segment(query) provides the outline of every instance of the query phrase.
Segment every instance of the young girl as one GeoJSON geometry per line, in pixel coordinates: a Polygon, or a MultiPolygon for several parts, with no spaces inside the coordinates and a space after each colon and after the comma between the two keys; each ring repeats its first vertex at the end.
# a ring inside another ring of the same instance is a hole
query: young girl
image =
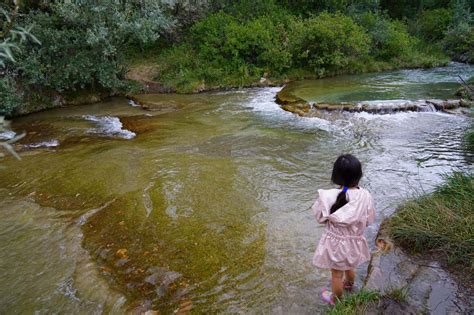
{"type": "Polygon", "coordinates": [[[322,235],[313,258],[313,264],[320,268],[331,269],[332,277],[332,292],[324,289],[321,295],[324,301],[333,305],[336,298],[341,298],[343,290],[352,291],[355,277],[355,268],[360,264],[370,259],[370,255],[368,245],[363,233],[367,226],[373,222],[375,217],[375,211],[372,196],[368,191],[358,186],[362,173],[361,164],[357,158],[349,154],[345,154],[338,157],[334,164],[331,181],[341,187],[338,189],[318,190],[319,196],[312,207],[317,222],[326,224],[325,230],[322,235]]]}

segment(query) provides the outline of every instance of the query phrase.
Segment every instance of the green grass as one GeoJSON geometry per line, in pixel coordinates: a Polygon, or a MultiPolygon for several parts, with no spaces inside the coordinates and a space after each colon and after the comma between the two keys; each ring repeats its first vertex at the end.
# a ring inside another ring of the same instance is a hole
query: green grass
{"type": "Polygon", "coordinates": [[[390,299],[398,303],[405,303],[407,300],[408,295],[408,291],[406,287],[400,287],[402,288],[394,287],[385,290],[383,297],[390,299]]]}
{"type": "Polygon", "coordinates": [[[474,152],[474,126],[473,128],[472,126],[470,131],[466,133],[465,138],[466,146],[469,151],[474,152]]]}
{"type": "Polygon", "coordinates": [[[362,290],[357,292],[350,295],[344,297],[344,299],[336,303],[336,305],[329,310],[326,314],[335,315],[363,314],[364,314],[366,309],[369,305],[369,304],[377,302],[381,297],[380,293],[377,291],[372,291],[362,290]]]}
{"type": "Polygon", "coordinates": [[[388,71],[403,68],[425,68],[446,65],[450,60],[437,47],[426,44],[418,45],[402,56],[386,60],[379,60],[371,56],[352,59],[345,67],[336,70],[326,69],[320,73],[309,67],[303,67],[292,64],[282,72],[274,72],[265,67],[244,63],[236,63],[220,58],[205,60],[199,57],[198,50],[191,44],[178,44],[167,46],[162,46],[148,48],[143,51],[136,49],[131,49],[126,53],[127,64],[131,66],[138,65],[154,65],[160,69],[159,74],[154,80],[171,90],[181,93],[191,93],[205,90],[220,89],[234,87],[251,86],[257,84],[266,72],[270,81],[276,83],[288,80],[313,79],[348,74],[388,71]]]}
{"type": "Polygon", "coordinates": [[[387,226],[392,237],[397,244],[406,249],[420,253],[435,253],[451,267],[460,267],[474,270],[474,174],[456,172],[446,178],[446,182],[431,194],[422,196],[408,202],[397,211],[387,222],[387,226]]]}

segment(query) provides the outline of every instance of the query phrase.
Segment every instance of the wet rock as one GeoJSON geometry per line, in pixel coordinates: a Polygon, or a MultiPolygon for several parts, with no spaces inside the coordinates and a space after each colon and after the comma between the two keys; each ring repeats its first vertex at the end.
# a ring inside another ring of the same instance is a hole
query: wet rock
{"type": "MultiPolygon", "coordinates": [[[[429,312],[435,314],[447,314],[468,313],[472,311],[472,306],[461,295],[462,291],[452,277],[435,262],[425,260],[420,257],[406,255],[401,249],[396,247],[387,252],[380,251],[373,255],[368,268],[367,276],[364,282],[364,288],[381,291],[385,295],[377,305],[370,308],[367,313],[378,314],[417,314],[429,312]],[[407,292],[405,301],[398,301],[390,297],[391,292],[401,289],[407,292]]],[[[383,226],[378,236],[389,241],[388,232],[383,226]]]]}
{"type": "Polygon", "coordinates": [[[435,106],[436,109],[439,110],[454,109],[459,107],[460,105],[460,100],[443,100],[432,99],[425,101],[435,106]]]}
{"type": "Polygon", "coordinates": [[[281,106],[282,108],[283,109],[289,112],[296,114],[300,116],[304,116],[310,111],[311,107],[309,104],[305,103],[293,103],[291,104],[286,104],[281,106]]]}
{"type": "Polygon", "coordinates": [[[308,102],[301,98],[294,95],[291,91],[291,90],[285,87],[281,91],[277,93],[276,98],[276,103],[281,105],[302,104],[306,104],[309,106],[308,102]]]}

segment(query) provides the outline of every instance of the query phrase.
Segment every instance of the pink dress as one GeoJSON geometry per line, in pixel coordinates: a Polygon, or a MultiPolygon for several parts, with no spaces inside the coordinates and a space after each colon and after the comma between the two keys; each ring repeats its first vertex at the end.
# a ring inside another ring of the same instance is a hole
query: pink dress
{"type": "Polygon", "coordinates": [[[319,196],[312,207],[315,217],[318,222],[327,225],[322,235],[313,258],[313,264],[319,268],[323,268],[341,270],[349,270],[354,269],[360,264],[370,259],[370,254],[366,238],[364,237],[363,233],[367,226],[373,222],[375,218],[375,211],[372,195],[366,190],[362,188],[358,189],[349,189],[347,192],[348,203],[330,215],[330,208],[335,202],[340,189],[318,190],[319,196]]]}

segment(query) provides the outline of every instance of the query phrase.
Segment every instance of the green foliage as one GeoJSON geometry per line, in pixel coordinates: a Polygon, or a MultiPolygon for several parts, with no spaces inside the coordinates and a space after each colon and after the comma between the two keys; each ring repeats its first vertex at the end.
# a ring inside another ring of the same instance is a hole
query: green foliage
{"type": "Polygon", "coordinates": [[[14,48],[10,43],[4,43],[8,64],[9,85],[21,86],[25,91],[41,92],[51,95],[64,94],[85,89],[119,94],[130,89],[130,84],[125,79],[127,60],[136,65],[137,61],[159,63],[159,82],[180,92],[189,92],[218,87],[255,84],[263,76],[273,80],[289,78],[316,77],[347,73],[388,70],[399,67],[435,66],[446,60],[434,43],[447,35],[442,44],[457,60],[471,60],[473,55],[471,17],[465,0],[452,0],[452,6],[448,8],[448,0],[424,0],[395,2],[390,0],[330,0],[310,1],[264,0],[260,1],[198,0],[164,0],[118,1],[114,0],[52,1],[28,1],[22,2],[20,26],[27,32],[32,25],[42,47],[23,40],[20,52],[16,54],[17,63],[12,63],[9,57],[14,48]],[[382,9],[400,9],[402,20],[391,20],[382,9]],[[407,25],[418,25],[414,34],[421,37],[421,41],[408,33],[407,25]],[[406,17],[413,17],[412,21],[406,21],[406,17]]]}
{"type": "Polygon", "coordinates": [[[234,16],[240,20],[241,19],[250,20],[258,17],[265,16],[271,16],[274,18],[278,19],[278,17],[286,15],[288,13],[283,7],[279,5],[273,0],[261,0],[257,1],[249,0],[242,0],[240,1],[236,1],[230,5],[223,8],[225,12],[234,16]]]}
{"type": "Polygon", "coordinates": [[[406,25],[399,21],[393,20],[376,13],[367,12],[359,17],[359,23],[366,28],[372,40],[372,55],[383,60],[389,60],[393,58],[399,58],[404,59],[408,57],[413,47],[416,43],[416,40],[408,34],[406,25]]]}
{"type": "Polygon", "coordinates": [[[474,38],[473,15],[470,11],[469,5],[463,0],[455,0],[453,6],[453,21],[447,32],[447,35],[444,41],[444,46],[449,55],[455,60],[463,62],[474,62],[474,38]]]}
{"type": "MultiPolygon", "coordinates": [[[[379,13],[369,12],[355,14],[354,19],[341,13],[323,13],[307,18],[296,17],[282,9],[272,13],[268,10],[276,4],[272,1],[264,1],[258,5],[264,14],[256,17],[238,18],[239,14],[232,15],[222,11],[210,15],[191,26],[186,43],[165,50],[159,57],[161,71],[158,80],[162,83],[181,92],[189,92],[209,88],[230,85],[246,85],[258,81],[265,73],[272,78],[297,77],[320,77],[342,73],[348,73],[387,70],[399,67],[426,66],[436,66],[446,62],[441,53],[435,50],[428,51],[413,37],[408,34],[406,25],[400,21],[394,21],[379,13]]],[[[249,4],[245,1],[231,8],[245,8],[249,4]]]]}
{"type": "Polygon", "coordinates": [[[424,39],[433,42],[438,41],[444,38],[446,32],[452,21],[452,10],[444,8],[438,8],[440,9],[428,10],[424,11],[421,13],[416,21],[417,26],[419,35],[424,39]]]}
{"type": "Polygon", "coordinates": [[[45,44],[41,47],[29,46],[25,48],[20,63],[21,71],[24,81],[31,85],[43,86],[58,91],[63,91],[97,87],[113,90],[119,90],[124,88],[123,75],[125,70],[121,64],[122,51],[128,45],[139,44],[146,45],[157,40],[161,30],[171,26],[171,22],[162,15],[160,9],[149,1],[145,11],[137,9],[130,5],[118,10],[113,0],[107,0],[98,5],[93,5],[94,1],[84,1],[77,4],[65,3],[54,6],[54,12],[33,12],[29,14],[25,22],[35,26],[37,36],[45,44]]]}
{"type": "Polygon", "coordinates": [[[407,301],[408,295],[408,288],[406,287],[388,287],[390,288],[386,289],[383,296],[398,303],[404,303],[407,301]]]}
{"type": "MultiPolygon", "coordinates": [[[[24,89],[30,91],[42,90],[47,93],[54,91],[63,93],[83,89],[106,90],[112,93],[128,89],[128,83],[123,79],[126,69],[123,62],[123,56],[126,47],[133,45],[145,46],[154,43],[159,38],[161,33],[174,27],[174,22],[163,15],[160,6],[153,0],[140,1],[140,5],[129,2],[123,2],[119,5],[113,0],[106,0],[98,2],[93,0],[86,0],[78,2],[62,2],[49,5],[48,10],[33,10],[18,20],[19,26],[29,27],[33,26],[35,35],[42,43],[41,46],[24,40],[17,54],[15,63],[8,63],[8,73],[16,73],[9,80],[19,80],[24,89]]],[[[8,111],[13,111],[9,106],[8,111]]]]}
{"type": "Polygon", "coordinates": [[[315,17],[304,20],[297,20],[290,26],[290,41],[291,51],[297,64],[302,67],[310,67],[317,75],[322,76],[328,71],[335,71],[343,69],[347,67],[351,60],[363,57],[368,55],[370,44],[370,39],[365,32],[363,28],[358,25],[349,17],[339,13],[335,14],[323,13],[315,17]]]}
{"type": "Polygon", "coordinates": [[[474,212],[474,200],[472,196],[474,192],[474,175],[457,172],[446,178],[446,183],[437,189],[433,194],[422,196],[407,203],[390,218],[388,225],[391,235],[396,242],[408,249],[418,252],[436,251],[443,254],[447,259],[448,264],[463,266],[467,268],[474,268],[474,212]]]}
{"type": "Polygon", "coordinates": [[[470,128],[470,129],[465,136],[465,140],[467,149],[472,153],[474,153],[474,126],[470,128]]]}
{"type": "Polygon", "coordinates": [[[374,291],[361,290],[350,295],[344,297],[341,301],[337,302],[335,306],[328,311],[327,314],[334,315],[362,314],[365,314],[365,310],[370,303],[377,302],[381,297],[380,292],[374,291]]]}
{"type": "Polygon", "coordinates": [[[0,79],[0,98],[1,102],[0,107],[0,116],[9,116],[13,113],[14,109],[22,103],[22,96],[19,91],[17,91],[14,80],[7,76],[0,79]]]}
{"type": "Polygon", "coordinates": [[[278,0],[277,3],[294,13],[306,17],[314,15],[318,13],[326,11],[332,13],[340,12],[344,13],[364,11],[371,11],[379,9],[379,0],[360,0],[356,1],[350,0],[318,0],[320,1],[308,0],[293,1],[283,0],[278,0]]]}
{"type": "Polygon", "coordinates": [[[424,10],[428,10],[440,8],[447,8],[452,0],[380,0],[380,7],[382,11],[386,11],[393,18],[400,19],[407,18],[411,19],[424,10]]]}
{"type": "Polygon", "coordinates": [[[3,72],[3,76],[0,79],[0,116],[2,120],[4,115],[10,116],[16,107],[22,104],[22,93],[18,91],[13,77],[14,73],[4,69],[7,63],[12,63],[16,62],[14,52],[18,53],[20,49],[19,46],[23,43],[30,41],[36,44],[41,44],[35,36],[31,32],[31,27],[21,27],[14,25],[16,15],[19,8],[18,3],[14,1],[14,7],[12,11],[7,11],[7,8],[0,7],[0,14],[2,14],[5,19],[1,24],[0,43],[0,68],[3,72]]]}

